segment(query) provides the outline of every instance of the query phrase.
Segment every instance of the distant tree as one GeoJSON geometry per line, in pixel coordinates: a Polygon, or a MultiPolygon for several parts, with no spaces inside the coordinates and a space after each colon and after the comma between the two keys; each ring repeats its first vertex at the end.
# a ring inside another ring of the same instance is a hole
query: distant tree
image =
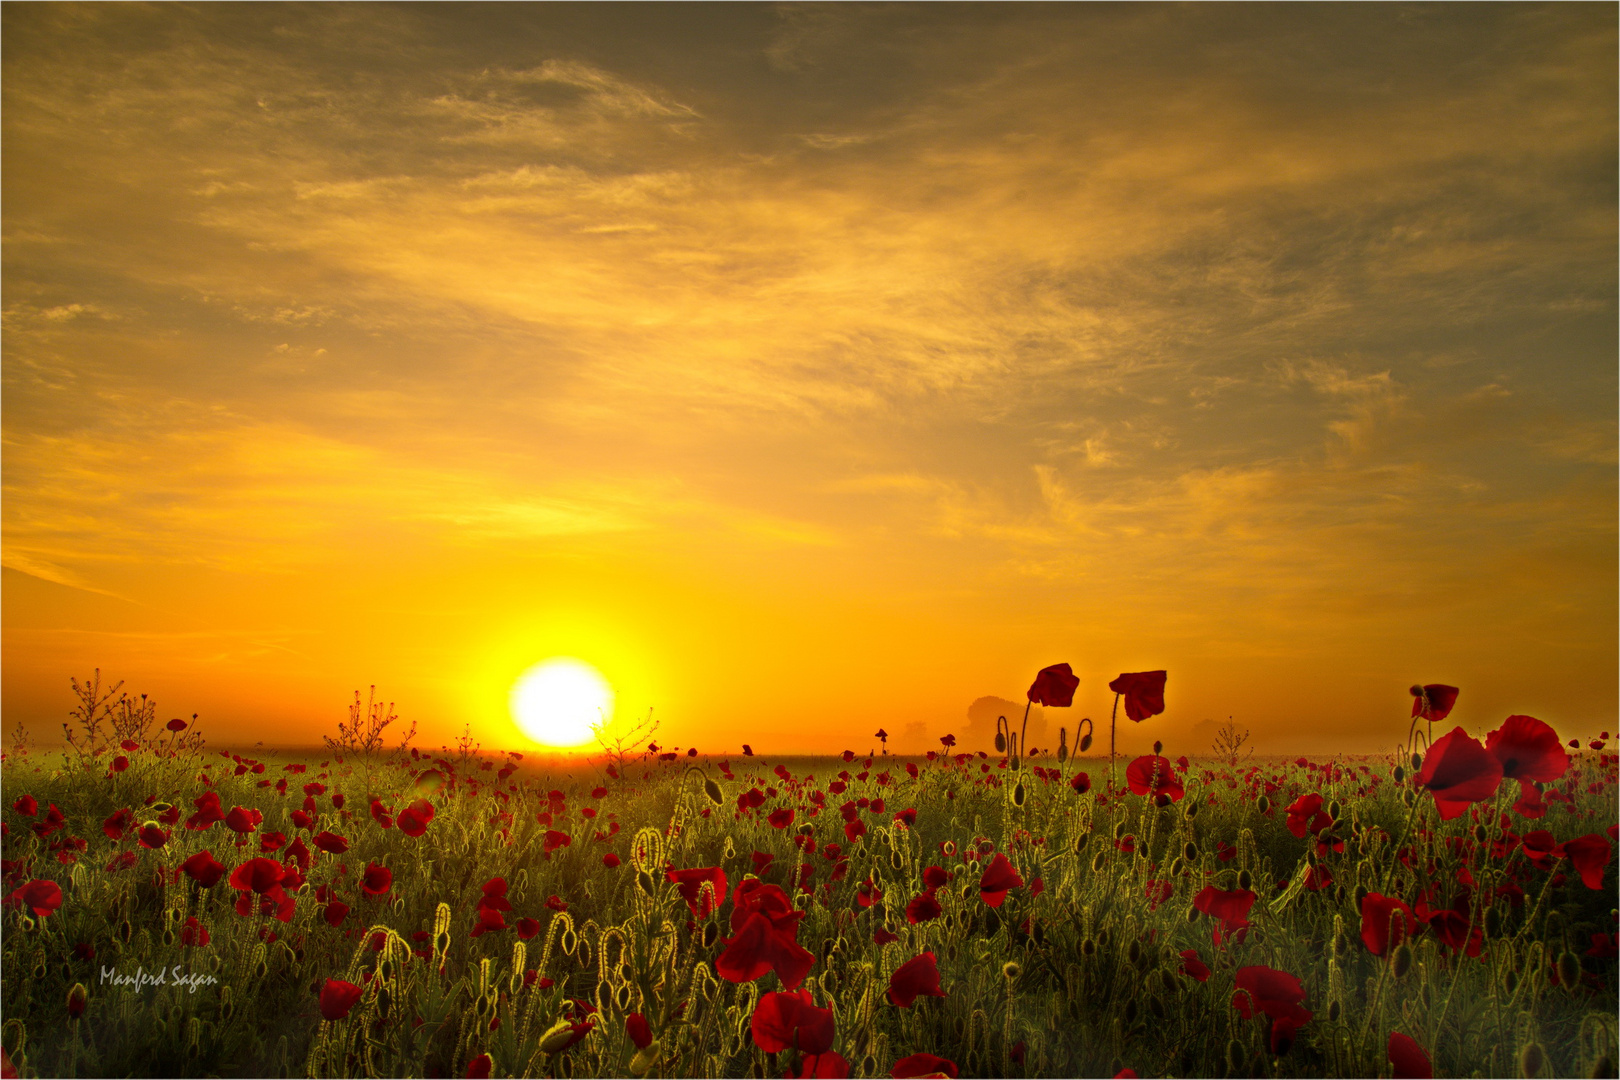
{"type": "Polygon", "coordinates": [[[1218,729],[1212,747],[1213,755],[1230,767],[1234,767],[1254,753],[1252,747],[1245,753],[1240,752],[1250,737],[1250,731],[1246,728],[1239,730],[1233,719],[1229,716],[1228,721],[1218,729]]]}
{"type": "MultiPolygon", "coordinates": [[[[605,717],[591,725],[591,731],[602,748],[608,765],[622,776],[629,761],[636,757],[645,756],[635,748],[645,743],[651,748],[656,745],[651,741],[660,723],[653,718],[653,710],[650,706],[646,717],[634,722],[632,727],[610,735],[605,717]]],[[[657,752],[651,749],[647,752],[657,752]]]]}

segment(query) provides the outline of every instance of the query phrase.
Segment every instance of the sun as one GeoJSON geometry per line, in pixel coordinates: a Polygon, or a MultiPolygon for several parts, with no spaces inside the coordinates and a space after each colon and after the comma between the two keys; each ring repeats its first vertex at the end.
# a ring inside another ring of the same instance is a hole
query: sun
{"type": "Polygon", "coordinates": [[[592,725],[605,722],[611,718],[615,693],[600,673],[587,663],[570,657],[552,657],[532,667],[517,680],[510,693],[510,707],[513,718],[524,733],[541,745],[562,748],[579,746],[593,739],[592,725]]]}

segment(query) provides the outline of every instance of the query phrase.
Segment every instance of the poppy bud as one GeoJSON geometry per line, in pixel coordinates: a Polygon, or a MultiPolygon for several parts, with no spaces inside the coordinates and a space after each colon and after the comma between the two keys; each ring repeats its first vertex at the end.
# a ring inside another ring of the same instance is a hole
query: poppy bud
{"type": "Polygon", "coordinates": [[[118,931],[118,936],[127,944],[131,939],[133,932],[133,928],[130,920],[126,919],[121,922],[118,931]]]}
{"type": "Polygon", "coordinates": [[[1189,820],[1196,817],[1199,811],[1200,803],[1195,800],[1189,800],[1185,805],[1184,814],[1189,820]]]}
{"type": "Polygon", "coordinates": [[[1140,962],[1142,951],[1139,941],[1133,940],[1130,944],[1127,951],[1127,959],[1133,966],[1140,962]]]}
{"type": "Polygon", "coordinates": [[[1497,908],[1493,907],[1486,911],[1484,919],[1484,928],[1487,935],[1494,938],[1500,936],[1502,928],[1502,917],[1500,912],[1497,908]]]}
{"type": "Polygon", "coordinates": [[[1403,782],[1405,777],[1405,768],[1398,764],[1392,769],[1392,774],[1394,781],[1398,784],[1403,782]]]}
{"type": "Polygon", "coordinates": [[[637,886],[643,893],[649,896],[654,896],[656,893],[656,885],[650,873],[644,870],[637,872],[636,880],[637,886]]]}
{"type": "Polygon", "coordinates": [[[948,857],[956,855],[956,846],[953,841],[948,840],[943,843],[942,850],[943,854],[948,857]]]}
{"type": "Polygon", "coordinates": [[[868,1052],[861,1060],[860,1070],[857,1075],[864,1076],[872,1076],[876,1074],[877,1064],[875,1056],[868,1052]]]}
{"type": "Polygon", "coordinates": [[[1238,888],[1245,890],[1251,890],[1253,882],[1252,875],[1248,869],[1242,869],[1238,876],[1238,888]]]}
{"type": "MultiPolygon", "coordinates": [[[[619,1011],[627,1013],[632,1002],[632,990],[628,982],[619,986],[614,996],[615,1003],[619,1011]]],[[[707,930],[705,936],[707,937],[707,930]]]]}
{"type": "Polygon", "coordinates": [[[1345,934],[1341,931],[1335,934],[1333,941],[1333,951],[1335,956],[1344,956],[1348,948],[1348,940],[1345,934]]]}
{"type": "Polygon", "coordinates": [[[1335,999],[1329,1002],[1328,1015],[1329,1022],[1337,1022],[1342,1014],[1342,1006],[1339,1000],[1335,999]]]}
{"type": "Polygon", "coordinates": [[[1167,1012],[1163,1002],[1157,995],[1153,995],[1148,998],[1149,1011],[1158,1019],[1164,1021],[1167,1017],[1167,1012]]]}
{"type": "Polygon", "coordinates": [[[1196,907],[1189,907],[1185,913],[1186,921],[1190,923],[1196,923],[1201,913],[1196,907]]]}
{"type": "Polygon", "coordinates": [[[229,985],[221,986],[221,993],[220,1016],[222,1021],[228,1022],[234,1014],[234,1004],[229,985]]]}
{"type": "Polygon", "coordinates": [[[1234,1039],[1228,1042],[1226,1050],[1226,1057],[1230,1071],[1235,1074],[1241,1072],[1245,1063],[1245,1053],[1242,1045],[1238,1040],[1234,1039]]]}
{"type": "Polygon", "coordinates": [[[83,984],[77,982],[69,989],[66,1000],[66,1007],[70,1018],[77,1019],[83,1015],[87,1006],[87,991],[83,984]]]}
{"type": "Polygon", "coordinates": [[[1092,735],[1088,733],[1082,736],[1079,741],[1078,747],[1079,753],[1085,753],[1091,746],[1093,739],[1092,735]]]}
{"type": "Polygon", "coordinates": [[[998,753],[1004,753],[1006,750],[1006,740],[1004,734],[998,731],[994,741],[995,748],[998,753]]]}
{"type": "Polygon", "coordinates": [[[1514,970],[1508,967],[1503,974],[1503,986],[1507,994],[1511,995],[1516,989],[1519,979],[1518,973],[1514,970]]]}
{"type": "Polygon", "coordinates": [[[1416,796],[1412,790],[1407,789],[1402,791],[1402,803],[1409,808],[1415,804],[1416,800],[1416,796]]]}
{"type": "Polygon", "coordinates": [[[987,839],[979,842],[978,849],[981,855],[990,855],[994,850],[994,843],[987,839]]]}
{"type": "Polygon", "coordinates": [[[450,934],[446,931],[435,936],[434,942],[435,952],[441,955],[448,951],[450,943],[450,934]]]}
{"type": "Polygon", "coordinates": [[[1139,1014],[1139,1009],[1135,1000],[1131,999],[1126,1004],[1124,1011],[1124,1019],[1127,1026],[1134,1024],[1139,1014]]]}
{"type": "Polygon", "coordinates": [[[1403,943],[1394,951],[1391,961],[1393,974],[1396,979],[1400,979],[1404,977],[1411,967],[1413,962],[1413,953],[1410,947],[1403,943]]]}
{"type": "Polygon", "coordinates": [[[891,868],[898,873],[904,869],[904,861],[899,851],[892,851],[890,857],[891,868]]]}
{"type": "Polygon", "coordinates": [[[721,805],[723,798],[722,792],[718,784],[713,779],[706,779],[704,785],[705,792],[710,801],[716,806],[721,805]]]}
{"type": "Polygon", "coordinates": [[[992,936],[998,932],[1001,926],[1001,919],[998,912],[994,909],[987,909],[985,923],[985,936],[992,936]]]}
{"type": "Polygon", "coordinates": [[[1015,785],[1013,793],[1013,801],[1016,806],[1023,807],[1025,800],[1025,790],[1021,781],[1015,785]]]}
{"type": "Polygon", "coordinates": [[[565,954],[573,955],[578,945],[578,935],[571,929],[566,929],[561,936],[559,942],[565,954]]]}
{"type": "Polygon", "coordinates": [[[1572,953],[1565,951],[1557,959],[1557,970],[1561,984],[1572,989],[1579,979],[1581,972],[1581,965],[1577,958],[1572,953]]]}
{"type": "Polygon", "coordinates": [[[1082,940],[1081,945],[1081,952],[1083,956],[1089,957],[1095,954],[1096,948],[1096,943],[1089,937],[1082,940]]]}
{"type": "Polygon", "coordinates": [[[1093,858],[1092,865],[1093,872],[1100,872],[1106,861],[1106,852],[1100,849],[1093,858]]]}
{"type": "Polygon", "coordinates": [[[1162,754],[1163,746],[1162,741],[1156,740],[1153,746],[1154,754],[1158,755],[1162,754]]]}
{"type": "Polygon", "coordinates": [[[719,931],[718,927],[715,923],[711,922],[704,926],[702,934],[703,947],[707,949],[713,947],[719,935],[719,931]]]}
{"type": "Polygon", "coordinates": [[[1269,797],[1262,795],[1257,801],[1256,806],[1259,812],[1263,814],[1270,810],[1271,803],[1269,797]]]}
{"type": "Polygon", "coordinates": [[[1015,981],[1022,973],[1022,967],[1015,961],[1008,961],[1002,966],[1002,977],[1008,981],[1015,981]]]}
{"type": "Polygon", "coordinates": [[[1113,835],[1116,840],[1124,837],[1127,829],[1126,821],[1122,820],[1117,822],[1114,828],[1113,835]]]}
{"type": "Polygon", "coordinates": [[[1198,849],[1193,842],[1189,841],[1184,845],[1183,854],[1184,858],[1189,862],[1197,861],[1199,854],[1198,849]]]}
{"type": "Polygon", "coordinates": [[[1074,847],[1075,854],[1078,855],[1083,851],[1089,842],[1090,833],[1086,833],[1080,835],[1075,842],[1074,847]]]}
{"type": "Polygon", "coordinates": [[[173,945],[174,941],[174,934],[172,930],[166,928],[163,932],[161,938],[163,945],[167,947],[173,945]]]}
{"type": "Polygon", "coordinates": [[[1521,1074],[1526,1077],[1534,1077],[1540,1073],[1545,1063],[1545,1054],[1539,1044],[1531,1043],[1524,1047],[1520,1056],[1520,1062],[1521,1074]]]}
{"type": "Polygon", "coordinates": [[[1422,770],[1423,758],[1421,754],[1417,752],[1413,752],[1411,756],[1411,770],[1416,773],[1422,770]]]}
{"type": "Polygon", "coordinates": [[[557,1021],[541,1036],[538,1049],[549,1054],[555,1053],[571,1044],[573,1040],[573,1027],[569,1020],[565,1018],[557,1021]]]}
{"type": "Polygon", "coordinates": [[[1358,884],[1355,889],[1352,895],[1353,899],[1353,908],[1357,911],[1361,910],[1363,902],[1370,891],[1365,885],[1358,884]]]}
{"type": "Polygon", "coordinates": [[[1342,807],[1340,802],[1336,798],[1329,803],[1328,810],[1330,817],[1336,821],[1340,819],[1342,812],[1342,807]]]}
{"type": "Polygon", "coordinates": [[[1170,874],[1172,877],[1180,875],[1184,869],[1184,861],[1181,856],[1177,856],[1172,862],[1170,868],[1170,874]]]}
{"type": "Polygon", "coordinates": [[[656,1063],[659,1055],[659,1045],[655,1042],[638,1050],[629,1063],[629,1072],[638,1077],[646,1075],[656,1063]]]}
{"type": "Polygon", "coordinates": [[[1590,1073],[1591,1078],[1607,1078],[1615,1075],[1615,1068],[1613,1059],[1607,1054],[1602,1054],[1596,1060],[1590,1073]]]}

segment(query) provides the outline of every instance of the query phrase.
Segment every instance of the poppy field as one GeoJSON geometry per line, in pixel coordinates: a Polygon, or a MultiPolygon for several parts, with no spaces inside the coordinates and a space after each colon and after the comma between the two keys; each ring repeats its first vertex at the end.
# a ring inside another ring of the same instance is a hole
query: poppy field
{"type": "MultiPolygon", "coordinates": [[[[1390,723],[1401,750],[1379,758],[1220,759],[1192,746],[1110,761],[1088,734],[1054,751],[1021,747],[1012,724],[999,750],[959,747],[949,734],[926,756],[787,758],[648,751],[545,768],[518,752],[248,753],[209,748],[194,720],[162,723],[144,706],[61,752],[11,748],[4,761],[3,1043],[5,1076],[949,1076],[1614,1076],[1616,1056],[1616,757],[1601,739],[1573,743],[1538,718],[1514,715],[1479,735],[1445,727],[1456,689],[1414,686],[1413,718],[1390,723]]],[[[1153,688],[1125,684],[1126,709],[1154,715],[1153,688]]],[[[1062,697],[1063,681],[1045,671],[1029,691],[1032,702],[1062,697]]]]}

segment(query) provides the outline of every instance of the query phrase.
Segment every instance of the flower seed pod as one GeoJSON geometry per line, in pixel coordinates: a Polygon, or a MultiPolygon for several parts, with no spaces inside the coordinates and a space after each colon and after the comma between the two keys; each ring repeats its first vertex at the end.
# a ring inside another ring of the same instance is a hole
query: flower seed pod
{"type": "Polygon", "coordinates": [[[1199,851],[1195,844],[1189,841],[1184,845],[1183,852],[1183,857],[1188,862],[1197,862],[1199,855],[1199,851]]]}
{"type": "Polygon", "coordinates": [[[656,895],[657,887],[655,882],[651,874],[644,870],[639,870],[636,876],[636,883],[639,890],[649,897],[656,895]]]}
{"type": "Polygon", "coordinates": [[[1226,1056],[1229,1069],[1234,1074],[1240,1073],[1243,1069],[1246,1056],[1242,1045],[1236,1038],[1228,1041],[1226,1052],[1226,1056]]]}
{"type": "Polygon", "coordinates": [[[705,925],[702,934],[702,942],[705,949],[713,948],[719,936],[719,928],[714,922],[710,922],[705,925]]]}
{"type": "Polygon", "coordinates": [[[1253,883],[1252,875],[1248,869],[1242,869],[1238,876],[1238,888],[1245,890],[1251,890],[1253,883]]]}
{"type": "Polygon", "coordinates": [[[998,731],[995,737],[994,743],[997,753],[1005,753],[1006,749],[1006,740],[1004,734],[998,731]]]}
{"type": "Polygon", "coordinates": [[[1088,733],[1081,736],[1078,745],[1079,754],[1088,751],[1093,741],[1093,736],[1088,733]]]}
{"type": "Polygon", "coordinates": [[[1337,1022],[1340,1018],[1342,1014],[1342,1006],[1339,1000],[1335,999],[1329,1002],[1328,1015],[1329,1022],[1337,1022]]]}
{"type": "Polygon", "coordinates": [[[1023,807],[1025,800],[1025,791],[1024,786],[1020,780],[1014,787],[1013,796],[1014,804],[1019,807],[1023,807]]]}
{"type": "Polygon", "coordinates": [[[1090,834],[1086,833],[1080,835],[1076,840],[1074,844],[1074,851],[1077,856],[1085,849],[1089,842],[1090,834]]]}
{"type": "Polygon", "coordinates": [[[1100,872],[1105,864],[1106,860],[1106,851],[1100,849],[1094,857],[1092,863],[1092,868],[1093,872],[1100,872]]]}
{"type": "Polygon", "coordinates": [[[1139,941],[1132,940],[1129,945],[1127,951],[1127,958],[1130,964],[1135,965],[1140,963],[1142,952],[1139,941]]]}
{"type": "Polygon", "coordinates": [[[1196,817],[1199,811],[1200,805],[1196,800],[1189,800],[1185,803],[1184,810],[1184,814],[1186,818],[1190,820],[1196,817]]]}
{"type": "Polygon", "coordinates": [[[542,1035],[539,1041],[539,1050],[549,1054],[553,1054],[570,1045],[573,1035],[573,1030],[571,1022],[565,1018],[557,1021],[542,1035]]]}
{"type": "Polygon", "coordinates": [[[723,796],[720,786],[712,779],[706,779],[704,785],[705,794],[714,805],[718,806],[722,804],[723,800],[723,796]]]}
{"type": "Polygon", "coordinates": [[[1127,1026],[1134,1024],[1139,1014],[1139,1009],[1136,1000],[1133,998],[1127,1002],[1124,1011],[1124,1021],[1127,1026]]]}
{"type": "Polygon", "coordinates": [[[1557,971],[1561,985],[1570,989],[1574,988],[1581,975],[1581,966],[1579,961],[1572,952],[1565,951],[1558,956],[1556,963],[1557,971]]]}
{"type": "Polygon", "coordinates": [[[1487,935],[1492,938],[1500,937],[1502,929],[1502,915],[1498,908],[1492,907],[1486,911],[1484,919],[1484,928],[1487,935]]]}
{"type": "Polygon", "coordinates": [[[1090,957],[1094,955],[1096,951],[1096,944],[1091,938],[1087,937],[1081,941],[1081,952],[1083,956],[1090,957]]]}
{"type": "Polygon", "coordinates": [[[68,992],[66,999],[66,1008],[70,1018],[77,1019],[82,1016],[86,1009],[88,995],[85,986],[81,983],[75,982],[68,992]]]}
{"type": "Polygon", "coordinates": [[[1007,961],[1002,967],[1002,975],[1004,979],[1010,982],[1016,980],[1022,973],[1022,967],[1015,961],[1007,961]]]}
{"type": "Polygon", "coordinates": [[[1538,1043],[1530,1043],[1523,1048],[1520,1055],[1520,1063],[1521,1075],[1528,1077],[1534,1077],[1540,1074],[1545,1064],[1545,1051],[1538,1043]]]}
{"type": "Polygon", "coordinates": [[[1402,765],[1397,764],[1393,769],[1392,774],[1394,782],[1398,784],[1402,783],[1405,778],[1405,770],[1402,765]]]}
{"type": "Polygon", "coordinates": [[[1397,980],[1403,978],[1411,968],[1414,959],[1412,950],[1409,945],[1403,943],[1395,949],[1391,959],[1391,967],[1392,973],[1397,980]]]}
{"type": "Polygon", "coordinates": [[[1162,1000],[1156,995],[1151,995],[1148,999],[1148,1003],[1149,1011],[1158,1019],[1162,1021],[1167,1018],[1167,1010],[1162,1000]]]}
{"type": "Polygon", "coordinates": [[[1262,795],[1257,801],[1256,806],[1258,811],[1263,814],[1270,810],[1271,802],[1268,796],[1262,795]]]}
{"type": "Polygon", "coordinates": [[[1410,767],[1413,773],[1421,772],[1423,759],[1421,754],[1417,752],[1413,752],[1410,761],[1410,767]]]}

